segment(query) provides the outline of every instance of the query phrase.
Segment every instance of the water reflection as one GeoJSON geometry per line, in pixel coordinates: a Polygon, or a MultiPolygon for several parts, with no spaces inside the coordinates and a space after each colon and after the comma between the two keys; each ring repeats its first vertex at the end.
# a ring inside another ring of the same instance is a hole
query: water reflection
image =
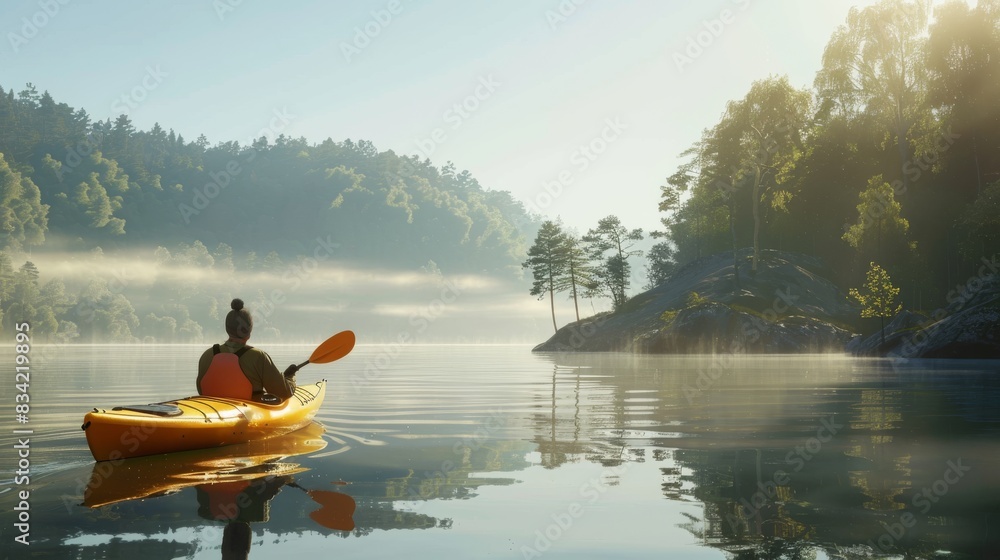
{"type": "Polygon", "coordinates": [[[288,462],[289,458],[323,450],[328,444],[323,437],[324,429],[319,423],[313,423],[300,430],[272,439],[211,449],[144,457],[127,460],[95,462],[84,494],[83,505],[95,508],[126,501],[176,493],[185,488],[195,486],[202,490],[206,488],[241,488],[260,478],[291,480],[290,476],[309,470],[296,463],[288,462]]]}
{"type": "MultiPolygon", "coordinates": [[[[592,557],[865,558],[886,554],[908,557],[993,558],[1000,545],[1000,415],[993,403],[1000,399],[1000,383],[990,365],[932,363],[894,369],[884,361],[818,357],[733,357],[722,365],[713,357],[650,357],[608,354],[534,356],[520,348],[425,347],[401,352],[362,389],[351,385],[350,372],[330,382],[331,397],[311,429],[257,445],[124,461],[111,472],[91,462],[79,433],[69,434],[82,408],[72,397],[73,388],[45,393],[49,403],[64,399],[66,419],[31,449],[42,472],[32,506],[40,519],[32,555],[42,558],[216,558],[225,553],[266,559],[307,552],[368,556],[524,557],[523,545],[544,553],[546,559],[588,554],[592,557]]],[[[366,362],[363,354],[347,371],[363,372],[366,362]]],[[[116,400],[140,402],[139,395],[115,395],[116,400]]]]}
{"type": "Polygon", "coordinates": [[[650,454],[655,462],[675,463],[660,468],[662,496],[673,501],[696,500],[704,505],[703,518],[681,523],[704,544],[732,553],[737,558],[812,558],[820,549],[835,557],[866,557],[870,554],[901,554],[907,558],[930,558],[944,550],[962,557],[993,557],[1000,549],[1000,462],[997,408],[968,407],[970,400],[983,404],[985,393],[1000,398],[1000,384],[990,368],[976,375],[946,371],[894,370],[876,361],[861,369],[844,368],[840,377],[813,378],[806,367],[797,371],[779,367],[766,372],[766,359],[757,359],[758,372],[734,367],[705,388],[694,385],[705,373],[682,358],[673,361],[604,355],[548,355],[554,364],[549,411],[535,415],[536,440],[547,468],[580,458],[614,464],[624,459],[641,462],[650,454]],[[663,375],[663,365],[672,365],[688,375],[663,375]],[[594,385],[581,398],[581,383],[594,385]]]}

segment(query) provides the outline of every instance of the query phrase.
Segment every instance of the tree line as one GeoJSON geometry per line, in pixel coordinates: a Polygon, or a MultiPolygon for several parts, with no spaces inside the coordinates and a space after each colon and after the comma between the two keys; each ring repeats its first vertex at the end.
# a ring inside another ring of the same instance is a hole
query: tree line
{"type": "Polygon", "coordinates": [[[247,142],[225,141],[212,145],[203,134],[193,141],[156,123],[150,130],[137,130],[126,114],[101,122],[28,84],[19,92],[0,87],[0,330],[14,320],[30,320],[41,340],[193,342],[202,339],[202,325],[217,325],[217,306],[234,296],[192,282],[181,288],[164,282],[144,294],[132,289],[116,289],[112,281],[98,277],[51,279],[31,261],[31,254],[62,251],[100,262],[100,255],[139,254],[155,263],[190,267],[235,278],[253,271],[285,272],[283,267],[322,250],[331,260],[386,269],[417,269],[431,261],[449,274],[488,274],[518,278],[527,235],[532,235],[539,223],[508,192],[486,189],[467,171],[458,171],[451,161],[437,168],[429,160],[378,150],[371,142],[327,139],[317,144],[283,135],[265,136],[247,142]]]}
{"type": "MultiPolygon", "coordinates": [[[[218,331],[229,308],[227,303],[238,295],[248,296],[255,309],[262,310],[267,302],[263,287],[242,279],[254,274],[269,273],[275,276],[289,273],[294,263],[287,263],[274,251],[262,256],[252,251],[236,255],[230,246],[221,242],[212,251],[198,240],[191,244],[179,243],[171,249],[160,246],[143,256],[147,265],[186,271],[196,270],[228,279],[225,290],[212,289],[196,277],[181,281],[160,277],[150,284],[135,286],[128,274],[116,274],[103,250],[98,249],[79,255],[76,264],[93,272],[80,272],[68,280],[56,277],[43,281],[39,267],[29,259],[17,266],[7,252],[0,250],[0,331],[11,332],[15,323],[29,322],[35,340],[49,342],[122,342],[187,343],[202,342],[204,334],[218,331]]],[[[258,332],[273,339],[280,336],[282,332],[265,322],[258,332]]]]}
{"type": "Polygon", "coordinates": [[[283,259],[310,252],[317,238],[332,237],[341,247],[337,258],[393,268],[413,268],[432,260],[447,271],[517,275],[525,244],[524,230],[532,235],[538,223],[508,192],[485,189],[468,171],[458,171],[452,162],[436,168],[429,160],[376,149],[372,142],[328,139],[317,144],[283,135],[262,136],[246,143],[226,141],[211,145],[204,134],[192,141],[156,123],[149,131],[137,130],[126,114],[100,122],[28,84],[21,92],[0,88],[0,194],[3,204],[0,216],[0,250],[15,251],[56,246],[85,251],[99,246],[108,251],[198,240],[212,247],[223,242],[237,251],[277,252],[283,259]]]}
{"type": "Polygon", "coordinates": [[[531,270],[533,280],[529,293],[540,298],[549,297],[554,330],[558,330],[555,315],[555,293],[569,292],[574,304],[576,320],[580,321],[579,308],[579,297],[607,297],[616,310],[627,301],[631,277],[630,257],[642,256],[642,251],[634,249],[636,242],[643,239],[642,229],[628,230],[615,215],[600,219],[597,225],[581,237],[564,230],[561,225],[550,220],[543,222],[522,266],[531,270]]]}
{"type": "Polygon", "coordinates": [[[829,40],[811,90],[795,88],[786,77],[770,77],[755,82],[743,98],[728,103],[719,120],[682,154],[683,162],[661,188],[662,223],[676,262],[688,262],[708,254],[731,250],[737,272],[754,273],[762,246],[821,256],[844,286],[858,286],[874,260],[901,280],[901,297],[910,308],[926,309],[943,304],[947,293],[1000,250],[1000,104],[1000,0],[982,0],[973,8],[960,0],[935,7],[932,15],[929,3],[885,0],[870,7],[854,8],[829,40]],[[750,263],[735,262],[738,247],[753,246],[750,263]]]}
{"type": "MultiPolygon", "coordinates": [[[[811,88],[797,88],[781,75],[755,81],[743,98],[726,103],[718,120],[681,154],[682,161],[660,188],[661,230],[649,233],[662,240],[649,251],[647,268],[651,287],[665,280],[678,266],[721,251],[733,254],[735,286],[757,270],[762,247],[786,250],[822,257],[841,287],[872,286],[871,271],[878,270],[882,284],[896,277],[901,301],[909,308],[928,310],[945,305],[948,294],[1000,254],[1000,55],[1000,0],[980,0],[974,8],[959,0],[934,7],[923,1],[883,0],[875,5],[851,9],[845,21],[831,36],[811,88]],[[751,256],[743,262],[738,256],[741,247],[752,247],[751,256]]],[[[565,272],[558,264],[573,243],[561,240],[551,224],[545,237],[540,230],[528,262],[534,273],[533,295],[566,290],[565,272]]],[[[593,264],[598,277],[614,278],[615,263],[605,261],[593,264]]],[[[620,283],[605,289],[617,309],[625,300],[620,283]]],[[[885,303],[880,313],[897,312],[897,305],[885,303]]],[[[595,294],[595,282],[578,284],[595,294]]]]}

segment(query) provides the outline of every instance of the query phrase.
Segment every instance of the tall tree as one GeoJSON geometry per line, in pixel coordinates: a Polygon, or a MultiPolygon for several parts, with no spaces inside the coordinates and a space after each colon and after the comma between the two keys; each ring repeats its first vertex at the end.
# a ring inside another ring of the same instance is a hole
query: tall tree
{"type": "Polygon", "coordinates": [[[563,244],[562,253],[565,260],[565,273],[561,279],[557,279],[556,286],[556,291],[569,291],[573,300],[577,323],[580,321],[578,299],[581,291],[586,292],[592,290],[594,283],[594,272],[581,240],[574,235],[565,232],[563,236],[563,244]]]}
{"type": "Polygon", "coordinates": [[[672,275],[677,266],[675,258],[675,252],[671,243],[664,241],[656,244],[651,247],[648,254],[647,275],[648,281],[647,288],[652,289],[664,282],[672,275]]]}
{"type": "Polygon", "coordinates": [[[558,331],[554,308],[554,294],[563,281],[567,267],[567,246],[562,228],[553,221],[545,221],[540,228],[533,244],[528,251],[528,259],[521,265],[532,270],[533,282],[529,294],[543,299],[547,293],[549,297],[554,331],[558,331]]]}
{"type": "Polygon", "coordinates": [[[965,2],[951,2],[935,7],[935,21],[928,36],[926,65],[929,75],[928,100],[931,107],[942,113],[951,133],[947,153],[941,155],[952,163],[947,187],[961,197],[961,202],[969,202],[985,188],[990,177],[1000,175],[1000,155],[995,147],[1000,146],[1000,78],[1000,6],[999,0],[980,0],[974,9],[965,2]]]}
{"type": "Polygon", "coordinates": [[[772,209],[784,211],[791,196],[790,192],[779,188],[800,154],[810,103],[810,94],[792,87],[786,77],[767,79],[755,82],[743,100],[730,103],[722,128],[727,131],[730,127],[739,132],[739,165],[738,178],[748,177],[752,185],[752,198],[751,207],[754,223],[752,272],[757,272],[760,252],[760,235],[763,218],[761,214],[763,204],[768,204],[772,209]]]}
{"type": "Polygon", "coordinates": [[[635,242],[643,239],[642,228],[630,230],[623,226],[618,217],[611,215],[599,220],[597,228],[593,228],[581,239],[587,244],[591,258],[601,263],[595,270],[595,293],[609,296],[612,300],[615,310],[627,301],[627,292],[630,282],[630,273],[629,256],[642,256],[642,251],[633,249],[635,242]]]}
{"type": "Polygon", "coordinates": [[[846,24],[836,30],[824,51],[821,69],[816,78],[815,85],[825,111],[875,119],[880,124],[889,145],[894,142],[898,151],[898,167],[904,187],[909,190],[909,179],[904,167],[912,157],[910,145],[914,124],[924,119],[927,80],[924,62],[926,34],[930,13],[930,1],[882,0],[877,4],[863,8],[851,8],[846,24]]]}
{"type": "MultiPolygon", "coordinates": [[[[743,155],[741,148],[743,132],[734,114],[728,111],[714,128],[703,130],[701,140],[680,155],[690,157],[668,180],[668,186],[661,187],[660,212],[673,212],[673,217],[660,219],[669,230],[679,215],[680,193],[692,189],[700,190],[702,205],[718,205],[726,210],[734,270],[734,288],[738,290],[741,285],[738,256],[738,242],[736,221],[741,191],[749,171],[741,159],[743,155]]],[[[652,232],[653,237],[659,236],[657,232],[652,232]]],[[[737,107],[730,103],[730,109],[737,107]]]]}

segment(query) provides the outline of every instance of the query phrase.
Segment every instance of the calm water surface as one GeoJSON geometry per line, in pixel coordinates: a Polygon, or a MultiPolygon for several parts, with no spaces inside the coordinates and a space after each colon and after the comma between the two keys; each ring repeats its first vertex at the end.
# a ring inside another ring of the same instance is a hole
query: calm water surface
{"type": "MultiPolygon", "coordinates": [[[[0,496],[4,558],[218,559],[242,526],[252,531],[250,558],[869,558],[1000,558],[1000,374],[995,363],[928,362],[904,364],[826,356],[722,358],[709,356],[649,357],[616,354],[534,355],[520,346],[359,346],[341,362],[304,368],[298,380],[329,379],[327,399],[312,429],[262,446],[127,461],[116,467],[92,462],[80,424],[89,408],[160,401],[192,394],[199,346],[101,346],[64,349],[33,370],[31,384],[30,546],[14,543],[14,468],[13,373],[1,383],[9,412],[3,414],[0,496]],[[241,506],[223,514],[227,503],[241,506]]],[[[280,365],[304,359],[312,348],[278,345],[267,349],[280,365]]],[[[5,349],[0,359],[13,364],[13,349],[5,349]]]]}

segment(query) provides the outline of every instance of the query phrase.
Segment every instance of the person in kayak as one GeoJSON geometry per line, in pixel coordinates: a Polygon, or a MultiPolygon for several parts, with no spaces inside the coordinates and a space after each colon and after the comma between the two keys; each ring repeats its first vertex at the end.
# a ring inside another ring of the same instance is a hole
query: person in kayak
{"type": "Polygon", "coordinates": [[[299,367],[292,363],[283,373],[279,371],[267,353],[246,344],[252,332],[253,320],[243,301],[237,298],[231,301],[232,310],[226,315],[225,326],[229,339],[224,343],[215,345],[204,352],[199,361],[197,388],[200,395],[252,400],[263,402],[275,401],[275,397],[281,401],[291,397],[295,389],[295,374],[299,367]]]}

